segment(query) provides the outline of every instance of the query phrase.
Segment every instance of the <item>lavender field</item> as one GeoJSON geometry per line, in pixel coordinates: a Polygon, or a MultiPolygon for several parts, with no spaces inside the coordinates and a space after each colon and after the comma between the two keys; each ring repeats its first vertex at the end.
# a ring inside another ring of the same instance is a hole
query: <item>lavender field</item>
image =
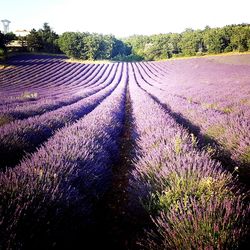
{"type": "Polygon", "coordinates": [[[250,217],[249,191],[250,163],[250,55],[220,56],[151,62],[92,64],[68,63],[63,56],[23,55],[9,59],[8,67],[0,69],[0,249],[80,249],[112,249],[208,249],[246,249],[249,241],[250,217]]]}

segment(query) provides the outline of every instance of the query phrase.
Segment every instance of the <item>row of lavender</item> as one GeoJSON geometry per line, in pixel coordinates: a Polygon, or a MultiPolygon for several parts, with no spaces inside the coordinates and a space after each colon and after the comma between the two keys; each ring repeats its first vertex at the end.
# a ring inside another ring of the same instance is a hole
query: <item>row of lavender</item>
{"type": "MultiPolygon", "coordinates": [[[[208,151],[221,159],[226,158],[232,161],[234,166],[241,176],[250,175],[249,167],[250,165],[250,127],[249,118],[250,120],[249,105],[246,103],[236,106],[236,104],[246,97],[249,92],[249,84],[244,81],[240,82],[245,86],[241,89],[240,83],[237,87],[242,95],[233,96],[228,94],[231,84],[225,87],[227,94],[221,102],[230,104],[233,112],[228,112],[216,109],[211,106],[202,105],[202,103],[196,101],[192,101],[185,97],[185,87],[188,88],[192,85],[189,81],[194,81],[194,79],[189,79],[190,72],[186,77],[187,84],[178,81],[186,75],[178,77],[178,75],[164,72],[164,67],[155,63],[158,67],[158,71],[153,67],[150,68],[151,72],[146,68],[145,64],[138,64],[134,65],[135,69],[138,73],[138,77],[142,79],[140,86],[156,98],[164,105],[165,105],[188,127],[203,141],[212,141],[216,143],[216,146],[208,147],[208,151]],[[157,80],[153,80],[152,72],[161,76],[157,80]],[[164,75],[162,76],[158,73],[160,72],[164,75]],[[182,87],[182,90],[178,93],[182,87]],[[248,87],[248,93],[246,90],[248,87]]],[[[210,96],[216,96],[216,91],[211,91],[211,87],[204,84],[204,91],[200,90],[200,85],[194,83],[192,87],[193,95],[197,95],[196,100],[210,91],[210,96]]],[[[238,73],[242,73],[245,79],[250,79],[250,70],[248,66],[248,70],[243,68],[238,73]]],[[[218,77],[216,82],[214,83],[215,87],[223,89],[223,86],[219,87],[218,77]]],[[[203,77],[206,74],[209,80],[209,75],[207,71],[202,73],[203,77]]],[[[226,72],[228,75],[233,65],[229,67],[226,72]]],[[[215,76],[213,76],[211,81],[215,81],[215,76]]],[[[182,65],[184,70],[186,66],[182,65]]],[[[239,77],[238,81],[242,80],[239,77]]],[[[197,71],[194,75],[198,74],[197,71]]],[[[228,78],[225,77],[224,81],[228,78]]],[[[189,68],[191,72],[193,71],[189,68]]],[[[234,69],[234,74],[236,74],[234,69]]],[[[217,92],[222,92],[218,90],[217,92]]]]}
{"type": "Polygon", "coordinates": [[[44,61],[41,57],[40,59],[26,60],[30,63],[25,67],[25,62],[19,60],[17,65],[6,69],[0,72],[1,86],[1,104],[13,104],[17,103],[21,104],[28,101],[33,98],[33,99],[61,97],[61,95],[65,96],[65,91],[67,91],[68,95],[76,93],[84,84],[84,80],[95,75],[95,71],[99,71],[106,66],[102,65],[94,65],[72,64],[67,63],[62,60],[50,58],[44,61]],[[32,94],[29,99],[28,93],[32,94]]]}
{"type": "Polygon", "coordinates": [[[63,106],[55,110],[47,112],[41,115],[37,115],[23,120],[16,120],[0,127],[0,146],[1,158],[0,162],[1,168],[17,164],[20,159],[28,152],[33,152],[37,146],[50,137],[56,130],[74,122],[88,113],[92,110],[114,90],[119,83],[122,76],[122,64],[117,64],[112,70],[112,71],[105,76],[104,83],[102,77],[97,80],[98,84],[89,89],[85,89],[80,100],[70,105],[63,106]]]}
{"type": "Polygon", "coordinates": [[[118,139],[123,125],[125,106],[127,75],[126,65],[119,64],[113,85],[110,89],[116,89],[90,113],[72,125],[68,125],[58,131],[42,146],[34,153],[22,161],[19,165],[0,174],[0,195],[1,209],[0,236],[4,249],[26,249],[30,247],[36,247],[40,244],[46,247],[55,247],[62,242],[64,233],[74,229],[74,223],[88,225],[94,206],[108,188],[111,178],[111,166],[118,155],[118,139]],[[44,237],[47,241],[41,241],[44,237]]]}
{"type": "Polygon", "coordinates": [[[79,79],[77,82],[80,82],[82,86],[74,88],[74,93],[72,94],[69,93],[67,88],[68,82],[64,84],[66,88],[63,93],[60,97],[56,97],[44,98],[34,101],[28,103],[17,104],[15,103],[11,104],[7,104],[0,106],[1,116],[0,115],[1,120],[1,124],[4,124],[16,119],[24,119],[36,115],[40,115],[48,111],[51,111],[63,106],[72,104],[80,100],[86,96],[88,92],[91,93],[94,89],[98,87],[102,84],[104,84],[107,79],[112,72],[114,65],[106,65],[105,67],[101,67],[98,71],[86,74],[86,76],[79,79]]]}
{"type": "MultiPolygon", "coordinates": [[[[0,230],[4,248],[26,248],[36,242],[37,238],[45,238],[51,242],[43,242],[46,246],[56,244],[61,240],[60,229],[70,227],[69,219],[79,225],[79,221],[87,225],[96,201],[102,197],[110,182],[112,175],[110,167],[119,153],[117,141],[123,124],[125,93],[125,89],[129,72],[129,85],[132,103],[136,139],[135,156],[133,160],[135,169],[131,174],[129,193],[135,206],[139,199],[155,225],[155,230],[149,232],[146,241],[140,244],[148,245],[150,249],[214,249],[237,248],[249,230],[246,224],[249,208],[243,205],[244,198],[231,174],[224,171],[220,163],[214,161],[206,151],[198,149],[196,138],[188,132],[173,119],[173,112],[180,106],[184,111],[185,99],[175,93],[166,93],[166,89],[169,71],[163,63],[142,63],[134,64],[113,64],[94,70],[86,80],[80,99],[71,102],[67,100],[64,107],[48,110],[37,115],[23,120],[17,120],[0,127],[1,142],[0,147],[2,166],[16,164],[11,160],[20,159],[27,152],[34,152],[36,147],[51,136],[51,138],[34,153],[24,158],[22,162],[13,168],[0,173],[0,219],[0,230]],[[170,104],[172,109],[167,112],[157,102],[170,104]],[[147,94],[143,89],[152,94],[147,94]]],[[[201,107],[198,103],[191,103],[196,105],[197,111],[201,107]]],[[[216,115],[223,115],[219,111],[216,115]]]]}
{"type": "Polygon", "coordinates": [[[224,170],[219,162],[212,160],[210,156],[206,151],[198,149],[196,138],[190,134],[173,118],[172,113],[165,110],[143,90],[138,86],[145,85],[146,76],[142,77],[136,68],[136,64],[129,64],[129,86],[133,110],[133,119],[135,124],[136,144],[136,154],[133,160],[134,169],[131,174],[129,190],[133,204],[142,205],[153,221],[154,227],[147,229],[146,238],[139,243],[146,249],[237,249],[249,231],[248,224],[250,207],[244,204],[244,197],[241,193],[232,175],[224,170]]]}
{"type": "MultiPolygon", "coordinates": [[[[178,60],[170,62],[155,63],[151,63],[152,66],[160,66],[161,70],[167,71],[167,82],[163,83],[162,87],[167,91],[175,94],[191,102],[198,103],[205,107],[228,113],[236,113],[247,106],[250,97],[249,92],[249,77],[250,65],[234,65],[218,63],[210,59],[206,59],[196,58],[198,59],[178,60]]],[[[241,57],[245,57],[248,61],[250,57],[249,55],[242,55],[237,57],[239,61],[241,57]]]]}

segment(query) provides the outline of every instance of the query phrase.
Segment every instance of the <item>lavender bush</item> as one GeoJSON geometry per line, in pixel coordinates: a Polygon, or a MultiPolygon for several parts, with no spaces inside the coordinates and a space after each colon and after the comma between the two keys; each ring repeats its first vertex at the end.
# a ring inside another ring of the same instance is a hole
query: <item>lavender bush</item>
{"type": "Polygon", "coordinates": [[[4,173],[0,173],[0,183],[1,217],[0,232],[2,232],[3,246],[12,249],[13,247],[24,248],[33,244],[37,247],[37,242],[34,243],[34,239],[52,236],[55,231],[60,230],[61,220],[66,220],[64,231],[71,225],[71,219],[78,215],[83,221],[82,223],[88,224],[88,217],[90,217],[92,207],[102,196],[108,188],[111,178],[111,166],[115,160],[118,149],[118,139],[121,132],[124,114],[125,98],[125,89],[127,81],[125,66],[120,64],[120,75],[119,85],[109,97],[103,101],[100,105],[87,115],[72,125],[66,126],[60,130],[33,154],[28,157],[13,169],[9,169],[4,173]],[[70,208],[70,213],[66,218],[65,214],[70,208]]]}
{"type": "Polygon", "coordinates": [[[240,228],[246,228],[247,216],[249,209],[244,207],[243,197],[237,198],[239,192],[236,182],[230,173],[224,171],[219,163],[211,159],[209,154],[205,151],[200,151],[197,147],[196,138],[188,133],[184,128],[177,123],[170,113],[166,113],[161,106],[157,103],[144,91],[138,87],[142,84],[146,85],[145,80],[136,69],[135,65],[131,64],[129,77],[130,89],[136,133],[138,135],[136,156],[134,160],[135,170],[132,171],[130,186],[131,198],[135,204],[139,199],[143,207],[147,210],[155,225],[155,230],[147,240],[141,243],[145,249],[148,244],[150,249],[202,249],[207,245],[209,249],[226,249],[230,244],[236,248],[241,240],[246,236],[247,231],[240,228]],[[218,225],[218,241],[214,243],[214,236],[211,232],[210,228],[217,225],[216,216],[221,216],[218,225]],[[243,217],[233,216],[228,228],[221,228],[235,212],[243,217]],[[207,216],[202,222],[198,215],[203,213],[207,211],[207,216]],[[224,213],[223,207],[230,207],[229,214],[224,213]],[[210,210],[206,210],[209,203],[216,204],[210,210]],[[207,222],[209,224],[208,229],[200,230],[207,222]],[[183,219],[192,220],[189,224],[183,219]],[[153,237],[154,233],[158,237],[153,237]],[[189,237],[192,233],[193,238],[189,237]]]}

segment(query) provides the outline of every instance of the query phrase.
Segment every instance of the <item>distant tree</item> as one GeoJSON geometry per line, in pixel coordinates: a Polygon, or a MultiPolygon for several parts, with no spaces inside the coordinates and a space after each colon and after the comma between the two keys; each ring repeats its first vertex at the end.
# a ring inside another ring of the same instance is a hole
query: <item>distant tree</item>
{"type": "Polygon", "coordinates": [[[10,32],[8,34],[7,32],[4,36],[4,44],[7,45],[14,40],[17,39],[16,35],[14,33],[10,32]]]}
{"type": "Polygon", "coordinates": [[[197,52],[202,52],[204,51],[204,47],[202,34],[201,30],[186,29],[182,34],[181,32],[181,38],[179,44],[180,49],[182,54],[186,56],[191,56],[196,55],[197,52]]]}
{"type": "Polygon", "coordinates": [[[208,53],[219,53],[224,52],[227,47],[229,47],[230,43],[230,37],[229,37],[227,32],[226,29],[218,28],[213,28],[215,29],[208,28],[210,29],[205,29],[203,33],[203,37],[204,41],[205,49],[208,53]]]}
{"type": "Polygon", "coordinates": [[[2,48],[2,50],[5,46],[5,37],[3,33],[2,34],[0,30],[0,48],[2,48]]]}
{"type": "Polygon", "coordinates": [[[148,36],[142,35],[135,35],[119,40],[111,35],[105,35],[93,33],[76,33],[72,32],[64,33],[59,39],[59,43],[61,50],[69,56],[77,58],[94,60],[97,59],[109,59],[114,58],[117,60],[121,59],[125,61],[138,60],[154,60],[171,58],[172,56],[185,55],[183,56],[201,55],[204,53],[217,53],[228,52],[234,50],[243,51],[250,50],[250,25],[246,24],[240,25],[231,25],[220,28],[211,28],[207,25],[204,30],[199,30],[187,29],[181,33],[174,33],[160,34],[148,36]]]}
{"type": "Polygon", "coordinates": [[[120,40],[116,39],[113,35],[105,35],[93,33],[65,32],[59,37],[58,43],[60,48],[67,56],[79,59],[87,60],[106,59],[111,59],[118,55],[128,55],[131,51],[130,47],[120,40]]]}
{"type": "Polygon", "coordinates": [[[43,42],[42,38],[38,32],[34,29],[32,29],[29,34],[28,34],[26,38],[28,49],[33,52],[40,51],[43,49],[43,42]]]}
{"type": "Polygon", "coordinates": [[[59,52],[58,41],[59,36],[54,32],[48,24],[49,23],[44,23],[43,28],[38,30],[38,34],[39,34],[42,40],[43,47],[42,49],[44,52],[55,53],[59,52]]]}
{"type": "Polygon", "coordinates": [[[148,43],[144,50],[146,60],[152,60],[165,59],[169,57],[169,56],[168,52],[172,49],[169,47],[169,43],[170,37],[168,34],[160,34],[156,35],[150,36],[150,43],[148,43]]]}
{"type": "Polygon", "coordinates": [[[129,37],[125,39],[124,38],[125,43],[132,47],[132,54],[137,56],[140,57],[144,58],[145,56],[145,48],[150,42],[150,40],[148,36],[138,35],[134,35],[129,37]]]}
{"type": "Polygon", "coordinates": [[[51,53],[56,53],[60,52],[59,46],[58,45],[58,41],[59,37],[51,28],[48,24],[49,23],[44,23],[43,28],[37,31],[34,29],[31,30],[30,34],[28,34],[26,38],[27,42],[28,50],[33,51],[39,51],[51,53]]]}
{"type": "Polygon", "coordinates": [[[110,35],[99,35],[99,48],[97,54],[97,58],[102,59],[111,59],[112,55],[112,52],[115,41],[114,40],[114,36],[110,35]]]}
{"type": "Polygon", "coordinates": [[[11,42],[17,38],[15,34],[11,32],[6,34],[1,33],[1,30],[0,32],[0,55],[1,59],[5,59],[5,58],[7,54],[7,45],[11,42]]]}
{"type": "Polygon", "coordinates": [[[117,56],[127,56],[131,54],[132,50],[132,49],[131,45],[130,45],[123,41],[115,38],[113,40],[113,46],[112,51],[111,58],[113,58],[117,56]]]}
{"type": "Polygon", "coordinates": [[[180,41],[181,39],[181,35],[177,33],[171,33],[169,34],[170,38],[168,42],[169,43],[168,45],[168,49],[167,54],[168,52],[168,58],[172,57],[174,55],[180,54],[181,50],[179,46],[180,41]]]}
{"type": "Polygon", "coordinates": [[[68,57],[71,57],[79,59],[86,59],[86,54],[84,42],[83,37],[85,35],[79,32],[64,32],[60,37],[58,41],[59,46],[61,51],[65,53],[68,57]]]}
{"type": "Polygon", "coordinates": [[[234,50],[238,50],[239,52],[243,52],[249,50],[250,50],[250,46],[249,48],[250,42],[250,26],[243,25],[241,26],[233,27],[233,33],[231,39],[231,44],[234,50]]]}
{"type": "Polygon", "coordinates": [[[89,34],[84,38],[84,42],[86,51],[86,59],[90,60],[94,60],[98,59],[98,54],[101,41],[101,39],[99,35],[95,33],[93,35],[89,34]]]}

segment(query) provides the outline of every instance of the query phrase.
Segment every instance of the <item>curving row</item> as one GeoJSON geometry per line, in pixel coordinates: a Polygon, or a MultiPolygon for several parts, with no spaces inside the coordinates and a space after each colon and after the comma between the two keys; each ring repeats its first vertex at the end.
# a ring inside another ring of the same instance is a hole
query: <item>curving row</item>
{"type": "Polygon", "coordinates": [[[66,90],[71,91],[75,89],[71,86],[76,76],[79,79],[81,75],[86,79],[97,67],[81,65],[78,66],[74,65],[65,65],[65,69],[76,67],[80,67],[81,74],[74,75],[71,69],[68,73],[68,70],[61,69],[60,77],[57,76],[58,72],[57,71],[49,73],[49,69],[45,68],[41,73],[41,79],[39,82],[36,78],[33,72],[31,76],[25,75],[26,82],[28,80],[28,84],[19,78],[16,84],[13,85],[13,81],[10,81],[6,87],[3,86],[3,90],[2,99],[6,98],[11,97],[11,99],[5,101],[8,103],[18,102],[22,101],[26,101],[25,96],[21,96],[26,92],[35,93],[40,97],[44,97],[51,96],[51,94],[56,95],[56,96],[62,94],[66,90]],[[90,71],[90,74],[85,74],[90,71]],[[68,82],[70,78],[71,82],[68,82]]]}
{"type": "MultiPolygon", "coordinates": [[[[207,107],[195,102],[191,102],[170,92],[163,91],[156,86],[155,85],[151,86],[145,81],[145,74],[137,64],[134,64],[134,70],[136,71],[138,79],[140,79],[140,87],[145,90],[153,96],[161,103],[169,108],[185,126],[192,130],[206,143],[210,141],[214,142],[219,146],[215,146],[215,149],[208,147],[208,150],[215,154],[220,158],[228,158],[233,162],[234,166],[242,177],[245,178],[244,175],[250,176],[249,168],[250,164],[250,126],[248,114],[243,110],[236,114],[224,113],[220,111],[207,107]]],[[[165,78],[166,84],[167,84],[169,80],[165,78]]]]}
{"type": "Polygon", "coordinates": [[[68,125],[58,131],[43,145],[34,153],[25,159],[16,167],[7,169],[5,173],[0,173],[0,188],[1,220],[0,227],[2,247],[10,249],[17,248],[27,249],[39,247],[44,244],[48,247],[55,247],[63,241],[62,236],[65,230],[67,235],[75,227],[74,223],[88,225],[94,205],[102,196],[107,189],[111,180],[111,166],[115,160],[115,156],[118,155],[118,140],[123,124],[125,105],[127,78],[126,65],[120,64],[113,85],[114,90],[110,92],[108,97],[99,104],[95,109],[72,125],[68,125]],[[41,241],[44,237],[48,242],[41,241]]]}
{"type": "Polygon", "coordinates": [[[61,97],[50,99],[47,98],[41,99],[28,105],[4,105],[0,106],[1,115],[0,116],[1,121],[0,125],[4,124],[16,119],[24,119],[36,115],[40,115],[46,112],[54,110],[62,106],[68,105],[72,104],[89,95],[93,92],[94,89],[99,89],[104,88],[106,80],[111,73],[112,75],[113,65],[107,65],[102,69],[91,77],[93,79],[86,79],[85,81],[86,83],[84,88],[75,89],[75,92],[71,95],[66,91],[61,97]]]}
{"type": "Polygon", "coordinates": [[[182,126],[177,123],[170,113],[167,112],[145,91],[138,86],[145,84],[143,79],[134,64],[129,64],[129,86],[132,105],[136,139],[134,162],[134,169],[131,174],[129,191],[131,195],[132,204],[138,204],[138,200],[150,216],[154,225],[153,230],[148,230],[145,241],[139,242],[147,249],[236,249],[247,234],[247,227],[249,212],[249,207],[244,205],[244,197],[240,195],[235,181],[230,173],[224,171],[220,163],[211,159],[206,151],[198,149],[195,137],[187,132],[182,126]]]}
{"type": "Polygon", "coordinates": [[[89,73],[88,76],[84,76],[84,72],[86,73],[85,71],[81,73],[81,76],[73,76],[69,77],[68,81],[63,82],[62,87],[61,86],[62,91],[58,92],[53,92],[52,89],[48,88],[46,92],[45,91],[46,96],[40,97],[39,94],[36,98],[25,97],[25,92],[23,93],[21,97],[17,99],[13,98],[5,102],[2,102],[2,104],[0,108],[6,107],[11,108],[20,107],[28,105],[33,105],[38,103],[52,100],[56,99],[63,98],[67,95],[69,96],[72,94],[76,94],[81,91],[83,86],[81,85],[84,85],[84,87],[90,86],[93,81],[95,81],[95,77],[99,77],[97,76],[102,72],[108,68],[104,67],[103,68],[102,70],[100,66],[99,71],[98,71],[91,75],[89,73]],[[71,87],[70,86],[71,90],[67,87],[70,83],[71,85],[73,81],[76,86],[77,87],[71,87]]]}
{"type": "Polygon", "coordinates": [[[39,99],[43,97],[54,97],[64,95],[66,90],[70,94],[76,92],[78,87],[79,88],[86,84],[86,82],[94,79],[95,75],[107,67],[106,65],[93,65],[71,64],[59,61],[55,62],[50,65],[49,61],[45,63],[41,69],[35,63],[30,65],[30,72],[23,71],[23,75],[19,73],[19,68],[26,67],[21,65],[10,69],[8,73],[6,69],[2,71],[0,92],[1,92],[1,104],[16,103],[20,103],[30,101],[30,99],[24,96],[25,92],[31,93],[35,93],[38,95],[34,99],[39,99]]]}
{"type": "Polygon", "coordinates": [[[165,67],[173,69],[166,76],[166,80],[162,87],[166,91],[177,95],[190,102],[194,102],[206,107],[230,114],[238,113],[243,110],[249,109],[249,102],[247,101],[250,97],[249,93],[250,67],[245,65],[229,65],[216,63],[206,59],[191,59],[187,60],[181,60],[172,62],[159,63],[155,62],[154,64],[162,65],[162,70],[165,63],[165,67]]]}
{"type": "Polygon", "coordinates": [[[82,117],[91,111],[102,101],[108,96],[110,95],[120,82],[123,75],[123,64],[117,64],[117,65],[108,77],[105,82],[98,87],[90,90],[92,95],[87,96],[77,102],[70,105],[64,106],[53,111],[47,112],[41,115],[37,115],[23,120],[16,120],[8,124],[6,124],[0,127],[0,150],[1,154],[0,163],[1,168],[8,166],[12,166],[18,163],[19,160],[28,152],[33,152],[37,146],[49,138],[57,129],[61,128],[67,124],[73,123],[73,122],[82,117]]]}

